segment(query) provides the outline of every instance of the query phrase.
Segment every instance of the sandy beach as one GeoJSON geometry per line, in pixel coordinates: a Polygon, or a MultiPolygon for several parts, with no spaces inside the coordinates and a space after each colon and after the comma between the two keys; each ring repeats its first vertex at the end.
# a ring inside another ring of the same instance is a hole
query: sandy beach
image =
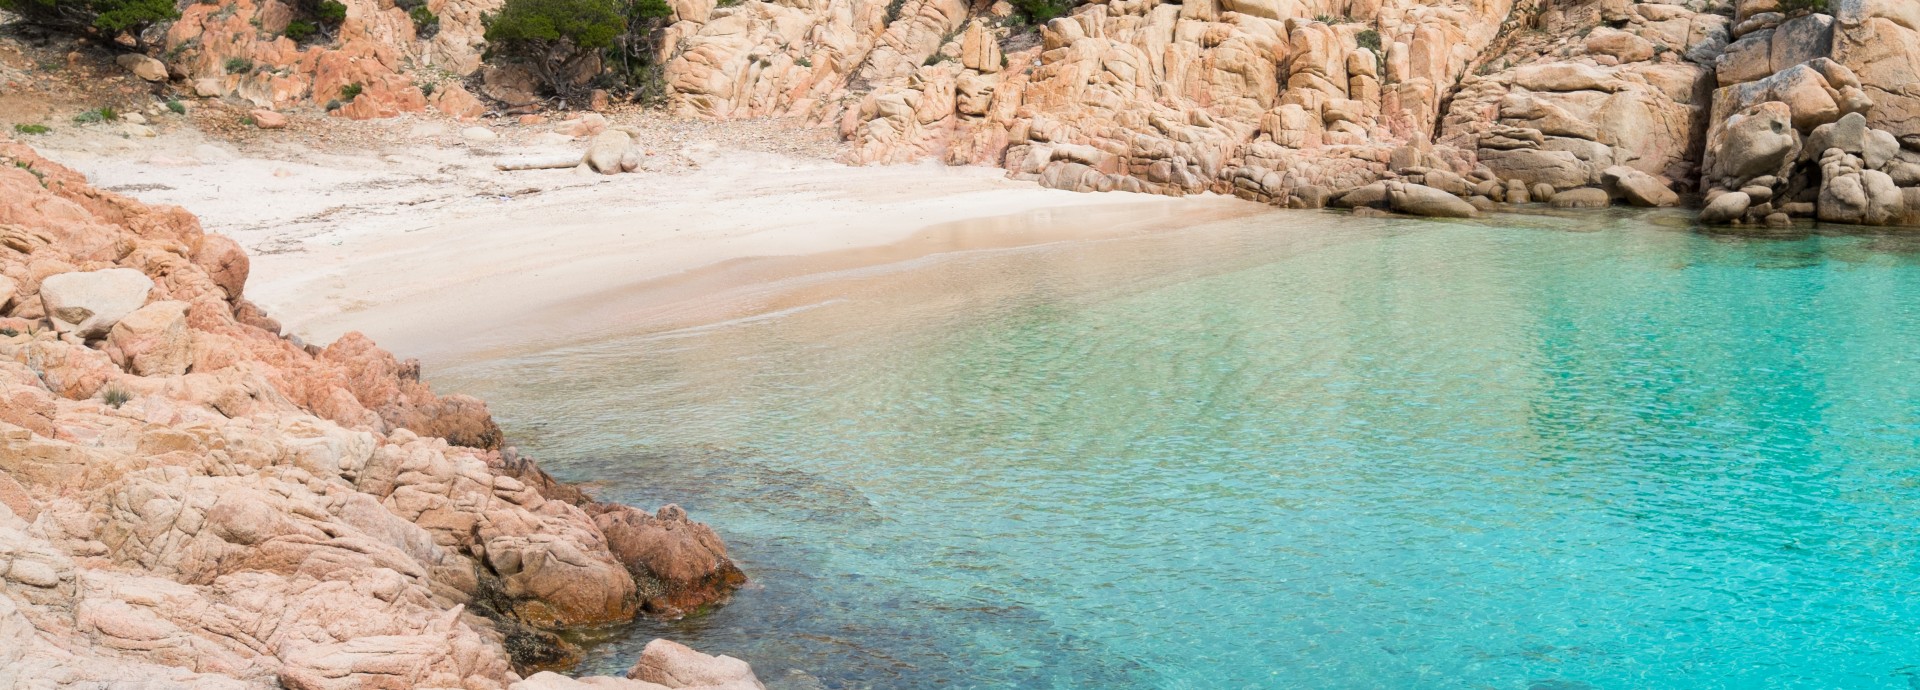
{"type": "Polygon", "coordinates": [[[648,143],[650,171],[608,177],[569,169],[504,172],[493,168],[497,159],[576,152],[581,144],[529,128],[509,129],[501,141],[470,143],[436,122],[385,124],[395,134],[382,145],[347,154],[285,143],[245,150],[183,131],[144,141],[74,141],[52,153],[90,176],[97,185],[155,203],[178,204],[197,214],[208,229],[233,236],[254,256],[248,296],[307,342],[326,343],[353,329],[431,366],[551,346],[613,331],[698,323],[783,309],[823,293],[794,289],[858,270],[897,266],[929,256],[1152,231],[1162,227],[1261,212],[1268,207],[1228,198],[1071,193],[1007,179],[1003,170],[933,165],[850,167],[813,155],[752,150],[720,140],[727,132],[665,135],[648,143]]]}

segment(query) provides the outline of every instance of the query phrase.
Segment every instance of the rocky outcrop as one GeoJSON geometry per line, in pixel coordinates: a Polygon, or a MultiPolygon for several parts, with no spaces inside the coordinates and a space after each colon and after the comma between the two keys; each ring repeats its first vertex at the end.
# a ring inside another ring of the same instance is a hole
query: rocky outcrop
{"type": "Polygon", "coordinates": [[[1920,209],[1907,209],[1906,198],[1920,195],[1920,151],[1920,122],[1912,117],[1914,102],[1905,84],[1920,65],[1903,47],[1920,47],[1920,26],[1911,3],[1876,0],[1841,0],[1830,4],[1831,14],[1801,10],[1782,15],[1775,0],[1742,0],[1736,4],[1734,42],[1716,62],[1718,89],[1714,92],[1702,183],[1710,200],[1735,192],[1749,199],[1744,212],[1729,216],[1727,210],[1740,204],[1727,201],[1702,216],[1707,223],[1764,224],[1776,213],[1825,221],[1877,225],[1920,223],[1920,209]]]}
{"type": "Polygon", "coordinates": [[[671,505],[655,515],[590,500],[507,448],[480,400],[434,394],[419,378],[418,363],[400,361],[355,333],[325,348],[298,345],[244,298],[246,258],[230,240],[205,233],[180,209],[148,206],[88,187],[84,179],[14,142],[0,144],[0,453],[0,687],[502,688],[522,680],[517,669],[566,662],[569,649],[550,629],[625,622],[643,608],[677,612],[715,603],[743,580],[714,532],[671,505]]]}
{"type": "MultiPolygon", "coordinates": [[[[1596,188],[1617,203],[1664,207],[1772,180],[1776,199],[1752,205],[1753,212],[1817,215],[1825,150],[1786,142],[1853,113],[1863,116],[1877,141],[1902,144],[1884,158],[1858,152],[1861,182],[1842,181],[1831,199],[1890,194],[1874,170],[1904,190],[1919,176],[1920,109],[1908,83],[1920,67],[1920,24],[1912,4],[1895,0],[1834,0],[1822,13],[1764,0],[1356,0],[1086,2],[1032,30],[1022,29],[1004,5],[970,6],[946,0],[912,0],[887,6],[849,2],[748,2],[727,8],[680,2],[664,49],[672,108],[702,117],[798,116],[840,130],[853,163],[888,163],[919,159],[1004,166],[1015,177],[1062,189],[1183,194],[1208,191],[1307,209],[1384,179],[1434,187],[1481,206],[1544,202],[1560,192],[1596,188]]],[[[1829,217],[1882,218],[1885,213],[1846,211],[1829,217]]]]}
{"type": "Polygon", "coordinates": [[[344,0],[345,18],[334,31],[296,41],[287,34],[290,23],[311,21],[298,15],[290,0],[216,0],[185,4],[166,33],[162,58],[171,74],[191,84],[200,97],[234,96],[271,111],[300,106],[325,107],[330,114],[357,119],[387,117],[434,108],[455,117],[470,118],[484,114],[485,109],[460,81],[479,70],[484,47],[482,17],[499,9],[501,0],[424,0],[418,3],[436,18],[429,35],[424,37],[407,10],[391,0],[344,0]]]}

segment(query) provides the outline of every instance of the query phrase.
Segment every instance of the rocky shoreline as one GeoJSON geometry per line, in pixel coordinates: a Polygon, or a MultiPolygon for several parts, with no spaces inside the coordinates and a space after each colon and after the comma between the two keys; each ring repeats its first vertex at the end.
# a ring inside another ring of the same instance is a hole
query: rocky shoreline
{"type": "MultiPolygon", "coordinates": [[[[597,501],[553,479],[509,446],[477,398],[435,395],[419,378],[419,370],[353,333],[325,347],[300,345],[244,297],[249,259],[231,239],[205,232],[182,209],[150,206],[90,187],[82,176],[13,141],[0,139],[0,583],[0,686],[87,687],[128,682],[150,687],[420,688],[563,688],[581,682],[537,670],[569,664],[576,653],[555,631],[625,622],[638,615],[677,616],[720,602],[745,580],[716,533],[671,504],[651,513],[597,501]]],[[[627,679],[599,679],[595,687],[759,687],[745,664],[660,641],[649,647],[627,679]]]]}

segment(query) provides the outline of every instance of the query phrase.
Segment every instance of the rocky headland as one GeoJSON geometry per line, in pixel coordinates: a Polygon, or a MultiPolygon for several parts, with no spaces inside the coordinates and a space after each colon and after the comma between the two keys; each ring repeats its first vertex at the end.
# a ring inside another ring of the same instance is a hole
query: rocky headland
{"type": "MultiPolygon", "coordinates": [[[[1016,177],[1059,189],[1184,195],[1210,191],[1290,207],[1336,206],[1450,216],[1533,202],[1565,207],[1701,205],[1705,222],[1783,225],[1802,219],[1873,225],[1920,224],[1920,56],[1920,8],[1902,0],[1111,0],[1075,4],[1043,23],[1006,2],[951,0],[675,0],[658,44],[665,108],[676,114],[706,119],[787,118],[834,131],[846,142],[845,163],[879,164],[921,160],[1000,167],[1016,177]]],[[[125,61],[133,72],[201,97],[244,100],[264,112],[307,109],[334,117],[371,118],[435,109],[458,119],[534,114],[551,107],[607,107],[605,91],[575,104],[548,100],[527,68],[485,60],[484,20],[502,0],[430,0],[437,24],[423,35],[394,0],[352,0],[332,42],[302,45],[282,35],[292,13],[278,0],[219,0],[192,4],[155,44],[155,57],[125,61]]],[[[593,141],[585,158],[600,172],[632,170],[620,132],[575,126],[564,133],[593,141]]],[[[569,63],[584,86],[603,66],[569,63]]]]}
{"type": "Polygon", "coordinates": [[[574,650],[555,631],[623,623],[639,615],[675,616],[715,604],[745,580],[716,533],[671,504],[651,513],[595,500],[552,478],[507,446],[481,400],[432,393],[417,368],[352,333],[323,348],[298,343],[244,297],[250,260],[230,238],[206,232],[180,208],[150,206],[90,187],[83,177],[16,142],[0,139],[0,642],[0,686],[31,687],[540,688],[759,687],[746,664],[660,641],[650,646],[626,679],[570,679],[537,670],[569,664],[574,650]]]}

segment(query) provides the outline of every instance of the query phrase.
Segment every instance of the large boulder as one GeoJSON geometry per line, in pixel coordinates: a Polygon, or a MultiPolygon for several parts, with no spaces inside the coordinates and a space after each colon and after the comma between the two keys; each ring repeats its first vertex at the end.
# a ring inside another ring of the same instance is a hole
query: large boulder
{"type": "Polygon", "coordinates": [[[1603,180],[1611,190],[1635,206],[1650,207],[1670,207],[1679,204],[1679,196],[1657,177],[1639,170],[1626,166],[1613,166],[1602,171],[1603,180]]]}
{"type": "Polygon", "coordinates": [[[42,280],[39,291],[46,314],[57,330],[90,339],[106,336],[115,323],[143,305],[155,283],[141,271],[128,268],[114,268],[88,272],[60,273],[42,280]]]}
{"type": "Polygon", "coordinates": [[[1519,179],[1531,184],[1547,184],[1558,190],[1583,187],[1591,182],[1588,166],[1573,152],[1560,150],[1526,149],[1504,150],[1482,149],[1480,153],[1481,161],[1502,179],[1519,179]]]}
{"type": "Polygon", "coordinates": [[[1764,175],[1782,176],[1800,151],[1800,136],[1792,124],[1792,113],[1784,103],[1766,102],[1745,109],[1731,117],[1708,143],[1711,160],[1709,175],[1720,180],[1745,180],[1764,175]]]}
{"type": "Polygon", "coordinates": [[[747,579],[729,558],[725,545],[710,527],[689,519],[685,511],[676,505],[665,505],[652,515],[623,506],[610,504],[601,507],[593,521],[606,537],[609,549],[640,583],[644,607],[651,613],[677,615],[720,601],[747,579]]]}
{"type": "Polygon", "coordinates": [[[1462,218],[1474,216],[1476,210],[1473,205],[1458,197],[1438,189],[1424,185],[1400,182],[1388,183],[1389,203],[1394,210],[1407,214],[1430,217],[1447,217],[1462,218]]]}
{"type": "Polygon", "coordinates": [[[671,688],[699,688],[703,690],[765,690],[765,686],[761,683],[746,662],[727,656],[713,656],[701,653],[684,645],[663,639],[655,639],[646,645],[640,658],[627,674],[628,678],[659,684],[671,688]]]}
{"type": "Polygon", "coordinates": [[[1728,192],[1711,199],[1700,213],[1699,220],[1705,224],[1723,224],[1735,222],[1743,218],[1751,205],[1752,199],[1748,194],[1741,192],[1728,192]]]}
{"type": "Polygon", "coordinates": [[[1827,150],[1820,163],[1823,177],[1818,199],[1818,216],[1821,221],[1869,225],[1889,225],[1905,216],[1904,194],[1888,175],[1880,171],[1862,168],[1858,157],[1836,148],[1827,150]]]}
{"type": "Polygon", "coordinates": [[[604,174],[616,174],[624,171],[623,163],[633,148],[632,137],[624,131],[608,129],[594,136],[589,142],[585,158],[586,164],[595,171],[604,174]]]}
{"type": "Polygon", "coordinates": [[[118,321],[111,329],[109,337],[111,357],[127,371],[140,376],[176,376],[186,373],[192,361],[192,341],[187,324],[188,303],[179,301],[159,301],[139,308],[118,321]]]}

